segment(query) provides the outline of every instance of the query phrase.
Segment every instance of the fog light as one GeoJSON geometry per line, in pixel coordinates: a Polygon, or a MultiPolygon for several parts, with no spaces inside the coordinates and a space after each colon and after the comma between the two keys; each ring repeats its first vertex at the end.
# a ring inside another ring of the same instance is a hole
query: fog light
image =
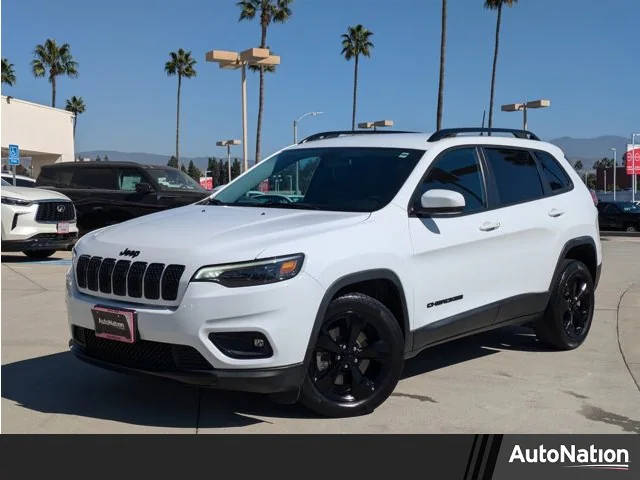
{"type": "Polygon", "coordinates": [[[214,332],[209,334],[210,341],[225,355],[232,358],[242,359],[265,358],[270,357],[274,354],[272,348],[266,337],[261,332],[214,332]]]}

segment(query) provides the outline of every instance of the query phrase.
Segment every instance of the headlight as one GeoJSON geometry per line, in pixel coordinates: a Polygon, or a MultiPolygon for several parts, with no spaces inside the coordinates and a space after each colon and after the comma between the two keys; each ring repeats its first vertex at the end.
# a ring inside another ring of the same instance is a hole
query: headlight
{"type": "Polygon", "coordinates": [[[258,285],[273,283],[293,278],[299,273],[305,256],[301,253],[286,256],[282,256],[246,262],[202,267],[193,277],[191,281],[205,281],[214,282],[230,288],[258,285]]]}
{"type": "Polygon", "coordinates": [[[11,197],[5,196],[1,196],[1,203],[3,204],[19,206],[28,206],[32,204],[32,202],[11,197]]]}

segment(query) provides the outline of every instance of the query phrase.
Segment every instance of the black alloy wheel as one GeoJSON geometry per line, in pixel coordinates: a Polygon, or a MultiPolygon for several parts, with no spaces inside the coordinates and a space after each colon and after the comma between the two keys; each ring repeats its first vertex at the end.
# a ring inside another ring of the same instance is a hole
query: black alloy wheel
{"type": "Polygon", "coordinates": [[[584,263],[576,260],[565,260],[562,265],[558,281],[554,287],[546,310],[543,317],[538,320],[535,325],[535,330],[538,337],[542,342],[553,348],[564,350],[574,349],[581,345],[586,338],[591,326],[594,312],[595,296],[593,280],[590,272],[584,263]]]}
{"type": "Polygon", "coordinates": [[[318,334],[308,367],[308,372],[303,389],[303,403],[317,412],[329,416],[349,416],[370,412],[388,397],[397,383],[403,364],[403,339],[401,330],[394,316],[382,303],[368,296],[356,293],[343,296],[332,302],[318,334]]]}

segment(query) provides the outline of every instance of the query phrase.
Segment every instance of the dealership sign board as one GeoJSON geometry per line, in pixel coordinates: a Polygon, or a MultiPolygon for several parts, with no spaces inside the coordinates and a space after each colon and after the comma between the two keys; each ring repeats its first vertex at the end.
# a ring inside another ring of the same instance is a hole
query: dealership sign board
{"type": "Polygon", "coordinates": [[[635,150],[633,149],[634,145],[628,144],[627,149],[626,171],[628,175],[634,175],[632,174],[640,175],[640,145],[635,145],[635,150]]]}
{"type": "Polygon", "coordinates": [[[214,186],[213,183],[213,178],[211,177],[200,177],[200,185],[207,190],[212,190],[214,186]]]}

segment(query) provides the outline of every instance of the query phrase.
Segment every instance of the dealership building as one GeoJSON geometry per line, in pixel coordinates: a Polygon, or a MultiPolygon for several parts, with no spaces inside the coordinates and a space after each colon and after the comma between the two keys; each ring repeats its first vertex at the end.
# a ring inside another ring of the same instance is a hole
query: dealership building
{"type": "Polygon", "coordinates": [[[74,147],[73,128],[74,114],[67,111],[2,95],[0,100],[1,118],[1,140],[2,162],[3,170],[7,162],[9,151],[9,144],[18,145],[20,150],[21,164],[29,169],[29,173],[33,178],[37,177],[43,165],[66,161],[74,161],[74,147]]]}

